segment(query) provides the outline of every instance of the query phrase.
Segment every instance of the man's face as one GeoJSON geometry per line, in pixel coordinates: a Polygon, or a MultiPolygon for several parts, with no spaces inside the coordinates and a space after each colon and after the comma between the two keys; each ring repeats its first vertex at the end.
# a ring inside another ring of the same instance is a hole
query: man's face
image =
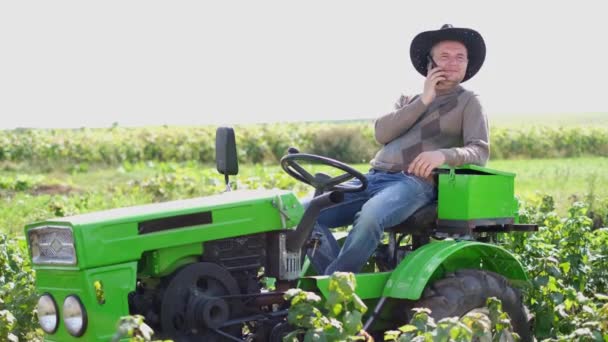
{"type": "Polygon", "coordinates": [[[462,43],[455,41],[442,41],[433,46],[431,51],[431,55],[436,64],[446,73],[446,80],[439,83],[437,88],[448,88],[458,84],[464,79],[466,73],[468,61],[467,49],[462,43]]]}

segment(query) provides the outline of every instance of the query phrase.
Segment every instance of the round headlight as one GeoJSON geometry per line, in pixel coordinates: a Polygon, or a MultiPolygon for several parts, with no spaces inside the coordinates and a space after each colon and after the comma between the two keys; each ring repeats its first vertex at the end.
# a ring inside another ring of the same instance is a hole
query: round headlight
{"type": "Polygon", "coordinates": [[[53,298],[50,294],[44,294],[38,299],[37,310],[37,314],[40,325],[44,332],[49,334],[53,334],[57,330],[58,324],[57,307],[55,302],[53,298]]]}
{"type": "Polygon", "coordinates": [[[74,295],[71,295],[65,298],[63,306],[63,319],[65,326],[69,333],[73,336],[78,337],[83,335],[86,328],[87,322],[87,317],[85,309],[82,303],[78,297],[74,295]]]}

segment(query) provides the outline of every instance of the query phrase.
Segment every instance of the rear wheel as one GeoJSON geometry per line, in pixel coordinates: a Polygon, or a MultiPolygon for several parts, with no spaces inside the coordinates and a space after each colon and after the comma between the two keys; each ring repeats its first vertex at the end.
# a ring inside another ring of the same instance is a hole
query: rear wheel
{"type": "MultiPolygon", "coordinates": [[[[495,297],[501,300],[503,311],[507,313],[511,319],[513,330],[521,337],[521,341],[533,341],[528,310],[523,303],[521,293],[509,284],[508,280],[502,276],[493,272],[478,270],[460,270],[449,274],[444,278],[436,281],[426,288],[421,299],[413,303],[410,308],[424,307],[431,310],[431,316],[437,321],[446,317],[462,317],[473,312],[483,312],[488,298],[495,297]]],[[[411,317],[411,313],[407,316],[411,317]]]]}

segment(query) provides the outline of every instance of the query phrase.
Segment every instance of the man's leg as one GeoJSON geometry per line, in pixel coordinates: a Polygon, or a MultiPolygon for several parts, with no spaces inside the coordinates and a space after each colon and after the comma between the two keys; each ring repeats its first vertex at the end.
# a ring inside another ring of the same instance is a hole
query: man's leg
{"type": "Polygon", "coordinates": [[[382,186],[377,189],[369,189],[376,192],[372,196],[362,207],[361,211],[356,214],[353,226],[337,258],[326,268],[325,273],[329,275],[336,271],[359,272],[378,245],[382,236],[384,228],[393,226],[403,221],[418,209],[434,200],[435,192],[432,185],[417,177],[401,173],[379,175],[377,183],[382,186]]]}
{"type": "MultiPolygon", "coordinates": [[[[352,224],[355,214],[360,211],[363,204],[369,199],[369,193],[366,191],[352,193],[345,193],[344,201],[331,207],[325,209],[320,212],[312,234],[320,234],[320,244],[314,249],[309,249],[307,253],[312,265],[318,274],[323,274],[328,265],[335,260],[339,253],[340,248],[330,229],[345,226],[352,224]]],[[[356,179],[349,182],[352,185],[357,185],[361,183],[356,179]]],[[[306,208],[311,200],[307,200],[303,204],[306,208]]]]}

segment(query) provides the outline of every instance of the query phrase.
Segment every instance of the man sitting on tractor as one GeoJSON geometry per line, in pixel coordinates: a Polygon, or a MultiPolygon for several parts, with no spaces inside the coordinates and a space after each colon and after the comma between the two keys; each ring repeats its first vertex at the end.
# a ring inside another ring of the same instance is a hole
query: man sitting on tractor
{"type": "MultiPolygon", "coordinates": [[[[445,25],[439,30],[422,32],[413,39],[410,48],[411,61],[418,72],[426,77],[422,94],[411,97],[401,96],[394,111],[382,116],[375,121],[375,139],[384,146],[377,153],[371,163],[372,169],[365,175],[369,184],[364,191],[346,193],[343,202],[322,211],[315,227],[315,232],[320,234],[320,244],[308,250],[312,264],[319,274],[331,274],[336,271],[359,272],[380,242],[384,229],[399,224],[420,208],[436,200],[436,192],[431,173],[433,169],[443,164],[458,166],[465,164],[485,165],[489,157],[489,137],[487,119],[476,95],[459,84],[472,78],[480,69],[485,58],[485,44],[480,34],[474,30],[445,25]],[[353,226],[341,249],[329,229],[349,225],[353,226]]],[[[353,185],[360,184],[360,180],[352,179],[353,185]]]]}

